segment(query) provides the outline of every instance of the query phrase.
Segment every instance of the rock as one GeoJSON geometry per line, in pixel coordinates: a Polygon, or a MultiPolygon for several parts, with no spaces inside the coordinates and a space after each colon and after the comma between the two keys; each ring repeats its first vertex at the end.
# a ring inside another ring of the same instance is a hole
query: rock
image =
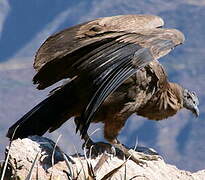
{"type": "MultiPolygon", "coordinates": [[[[40,179],[44,180],[49,179],[57,179],[61,180],[76,179],[88,179],[90,180],[95,179],[99,180],[108,179],[126,179],[149,180],[173,180],[177,179],[184,180],[205,180],[205,170],[203,170],[193,173],[181,170],[172,165],[166,164],[162,158],[155,152],[149,148],[141,147],[138,148],[138,152],[133,152],[145,163],[142,165],[137,164],[130,160],[123,159],[118,154],[114,156],[106,153],[95,156],[77,155],[68,156],[62,152],[58,146],[56,146],[54,142],[47,138],[36,136],[32,136],[28,138],[15,140],[11,143],[9,159],[5,179],[27,179],[31,173],[32,179],[40,179]]],[[[4,169],[1,165],[0,169],[4,169]]]]}

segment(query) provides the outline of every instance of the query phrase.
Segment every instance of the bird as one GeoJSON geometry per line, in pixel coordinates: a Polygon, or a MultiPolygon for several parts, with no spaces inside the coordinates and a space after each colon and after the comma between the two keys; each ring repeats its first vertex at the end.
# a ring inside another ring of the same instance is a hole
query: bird
{"type": "Polygon", "coordinates": [[[25,138],[32,135],[37,135],[41,136],[48,131],[52,132],[59,128],[62,124],[72,117],[75,117],[76,129],[84,140],[90,140],[87,131],[91,123],[103,122],[104,126],[104,136],[107,141],[124,152],[129,155],[128,150],[117,138],[120,131],[124,126],[128,117],[134,113],[147,119],[159,121],[175,115],[178,111],[184,108],[189,110],[198,117],[199,115],[199,101],[196,93],[185,88],[178,84],[168,80],[168,76],[163,66],[160,64],[159,59],[167,54],[173,49],[184,42],[185,38],[182,32],[176,29],[163,28],[164,22],[162,18],[156,15],[138,14],[133,14],[129,15],[120,15],[100,18],[73,26],[52,35],[41,45],[36,54],[33,66],[37,72],[33,78],[33,83],[37,85],[37,89],[42,90],[62,80],[67,80],[63,84],[51,91],[48,97],[37,105],[10,127],[6,136],[12,140],[19,138],[25,138]]]}

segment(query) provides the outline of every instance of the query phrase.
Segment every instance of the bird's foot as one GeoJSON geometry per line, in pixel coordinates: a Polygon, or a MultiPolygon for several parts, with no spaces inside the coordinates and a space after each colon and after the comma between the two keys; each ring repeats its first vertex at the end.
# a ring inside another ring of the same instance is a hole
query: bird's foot
{"type": "Polygon", "coordinates": [[[152,154],[146,154],[142,152],[138,152],[132,149],[131,149],[129,150],[128,151],[128,152],[126,156],[128,157],[129,156],[131,160],[138,164],[144,166],[142,165],[147,165],[146,161],[156,161],[162,158],[158,155],[152,155],[154,154],[150,155],[152,154]]]}
{"type": "Polygon", "coordinates": [[[92,156],[93,157],[95,157],[101,154],[105,154],[104,153],[108,155],[112,156],[116,154],[116,149],[110,144],[102,142],[99,142],[95,143],[90,141],[88,144],[88,142],[83,144],[83,147],[88,150],[87,153],[88,154],[92,156]]]}
{"type": "Polygon", "coordinates": [[[147,165],[146,161],[152,161],[161,159],[161,158],[155,151],[148,148],[142,147],[137,147],[136,150],[127,148],[127,147],[122,144],[116,139],[113,142],[112,140],[112,145],[107,143],[101,142],[96,142],[98,143],[93,142],[88,135],[83,145],[83,149],[87,149],[88,151],[86,152],[87,156],[94,158],[100,155],[101,154],[105,154],[108,156],[113,157],[111,156],[116,156],[119,158],[124,159],[124,157],[127,159],[129,159],[141,166],[147,165]]]}
{"type": "Polygon", "coordinates": [[[160,160],[158,159],[162,158],[156,153],[151,153],[147,154],[143,152],[139,152],[132,149],[129,149],[117,141],[117,143],[112,144],[117,148],[119,149],[124,153],[125,157],[130,159],[137,164],[141,166],[147,165],[146,161],[160,160]]]}

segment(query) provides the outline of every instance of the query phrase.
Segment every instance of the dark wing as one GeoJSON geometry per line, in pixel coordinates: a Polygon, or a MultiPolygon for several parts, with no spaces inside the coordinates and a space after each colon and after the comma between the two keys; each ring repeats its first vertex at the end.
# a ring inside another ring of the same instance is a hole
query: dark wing
{"type": "Polygon", "coordinates": [[[49,37],[42,45],[39,49],[36,55],[34,63],[34,67],[38,73],[33,77],[33,82],[38,85],[38,89],[43,89],[57,82],[62,79],[75,76],[80,73],[74,68],[71,67],[78,59],[84,56],[89,52],[111,41],[120,36],[129,32],[137,32],[141,31],[145,29],[154,29],[152,28],[163,26],[163,21],[160,17],[156,16],[148,15],[124,15],[120,16],[115,16],[111,17],[101,18],[72,27],[64,30],[49,37]]]}
{"type": "MultiPolygon", "coordinates": [[[[136,49],[132,51],[128,52],[124,49],[120,51],[125,53],[121,54],[117,54],[120,55],[117,57],[118,61],[112,65],[100,74],[101,75],[96,76],[94,80],[93,79],[94,86],[96,90],[92,98],[86,108],[81,117],[81,127],[83,127],[80,132],[84,135],[86,133],[89,126],[90,122],[102,103],[103,103],[107,96],[108,96],[113,92],[126,80],[135,73],[137,72],[137,70],[143,67],[153,60],[152,54],[150,53],[149,49],[145,48],[139,48],[136,44],[136,49]]],[[[96,72],[97,75],[100,72],[96,72]]]]}
{"type": "MultiPolygon", "coordinates": [[[[80,68],[85,70],[94,78],[91,78],[94,86],[96,90],[95,91],[92,98],[89,103],[82,115],[80,124],[82,128],[80,131],[84,136],[86,132],[93,117],[98,110],[100,106],[106,98],[110,94],[114,91],[126,80],[135,73],[141,68],[147,65],[149,62],[159,58],[167,54],[172,49],[177,45],[183,42],[183,37],[181,33],[177,30],[165,29],[154,29],[147,32],[139,33],[128,33],[114,40],[116,42],[115,46],[119,47],[116,50],[113,46],[113,44],[104,49],[101,49],[100,54],[96,54],[91,52],[91,56],[88,55],[84,57],[87,60],[84,60],[80,68]]],[[[78,125],[77,129],[80,127],[78,125]]]]}
{"type": "Polygon", "coordinates": [[[163,21],[159,17],[146,15],[128,15],[126,16],[120,16],[103,18],[70,28],[51,37],[42,45],[37,54],[34,65],[35,68],[38,72],[34,78],[34,83],[39,83],[38,88],[42,89],[64,78],[84,75],[89,76],[93,90],[93,95],[83,114],[82,113],[81,122],[82,126],[81,133],[84,134],[89,126],[91,120],[106,97],[110,94],[126,80],[135,73],[139,69],[143,67],[151,61],[165,55],[173,48],[177,45],[182,43],[184,39],[183,34],[177,30],[156,28],[163,25],[163,21]]]}

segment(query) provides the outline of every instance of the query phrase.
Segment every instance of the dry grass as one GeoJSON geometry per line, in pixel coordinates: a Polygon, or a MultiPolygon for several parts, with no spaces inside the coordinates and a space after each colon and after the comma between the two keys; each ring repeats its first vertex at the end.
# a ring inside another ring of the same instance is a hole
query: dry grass
{"type": "MultiPolygon", "coordinates": [[[[106,153],[103,154],[98,161],[94,167],[91,161],[92,157],[92,146],[90,149],[87,156],[86,148],[84,146],[84,157],[86,161],[86,165],[84,164],[78,154],[77,149],[76,152],[77,156],[81,166],[80,168],[76,166],[74,169],[74,165],[76,164],[71,157],[67,156],[65,153],[60,150],[61,153],[64,158],[65,163],[67,167],[67,171],[65,171],[68,180],[78,180],[82,179],[82,175],[81,175],[83,172],[83,179],[88,180],[94,180],[99,179],[97,172],[103,165],[106,162],[110,155],[106,153]]],[[[110,179],[123,167],[125,167],[124,175],[125,176],[120,178],[124,180],[128,178],[126,178],[126,174],[127,170],[126,165],[127,162],[130,157],[127,159],[125,159],[123,163],[119,166],[109,172],[100,179],[103,180],[110,179]]],[[[38,168],[38,162],[40,153],[39,151],[36,155],[28,174],[26,178],[26,180],[31,180],[33,175],[34,170],[36,167],[36,170],[35,179],[40,180],[38,168]],[[34,166],[36,166],[37,163],[37,167],[34,166]]],[[[11,141],[8,148],[7,156],[6,156],[4,164],[2,168],[1,180],[5,180],[4,179],[6,172],[8,163],[12,141],[11,141]]],[[[55,153],[57,145],[58,142],[61,137],[61,134],[56,141],[55,145],[54,145],[51,159],[52,169],[54,166],[54,161],[55,153]]],[[[49,179],[52,180],[56,180],[56,177],[54,178],[53,174],[53,170],[49,179]]],[[[137,144],[137,140],[135,146],[136,149],[137,144]]],[[[60,177],[57,177],[57,179],[61,180],[60,179],[60,177]]],[[[16,129],[13,133],[15,134],[16,129]]],[[[92,133],[93,135],[96,131],[92,133]]],[[[14,136],[15,135],[13,135],[12,140],[14,136]]]]}

